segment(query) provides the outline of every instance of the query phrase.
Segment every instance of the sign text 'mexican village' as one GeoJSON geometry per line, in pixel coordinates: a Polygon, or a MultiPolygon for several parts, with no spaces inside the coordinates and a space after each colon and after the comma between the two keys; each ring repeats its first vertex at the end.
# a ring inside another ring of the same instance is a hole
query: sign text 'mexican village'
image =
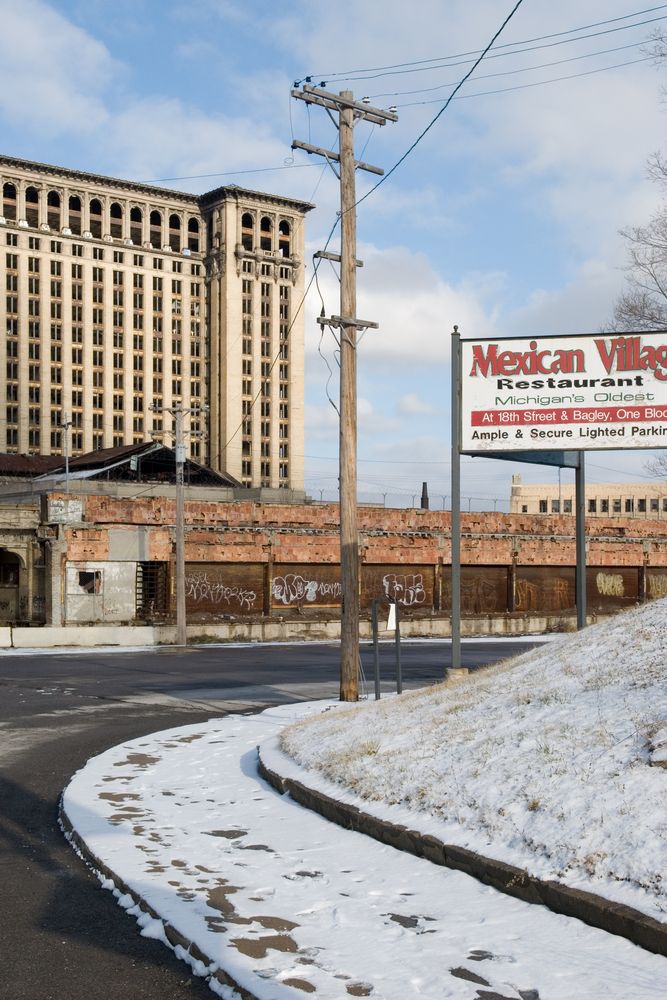
{"type": "Polygon", "coordinates": [[[555,338],[527,338],[496,341],[461,341],[462,449],[470,451],[537,450],[552,447],[583,451],[588,448],[663,447],[667,436],[667,332],[656,333],[555,338]]]}

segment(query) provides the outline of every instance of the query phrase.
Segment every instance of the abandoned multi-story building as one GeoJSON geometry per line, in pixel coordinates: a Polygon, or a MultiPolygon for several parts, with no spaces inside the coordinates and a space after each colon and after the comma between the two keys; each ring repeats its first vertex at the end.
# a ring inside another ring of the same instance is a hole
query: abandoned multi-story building
{"type": "Polygon", "coordinates": [[[190,456],[251,486],[303,490],[303,352],[304,218],[311,204],[227,185],[200,196],[0,155],[0,267],[3,292],[0,298],[0,323],[7,336],[0,341],[0,452],[40,455],[81,454],[92,450],[140,443],[155,435],[171,445],[173,409],[184,410],[190,456]]]}

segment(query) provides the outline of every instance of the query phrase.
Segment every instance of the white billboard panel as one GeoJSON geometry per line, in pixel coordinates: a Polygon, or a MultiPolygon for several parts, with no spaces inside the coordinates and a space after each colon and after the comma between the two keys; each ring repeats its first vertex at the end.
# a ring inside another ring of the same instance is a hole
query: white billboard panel
{"type": "Polygon", "coordinates": [[[667,331],[660,333],[623,334],[461,341],[461,448],[462,452],[660,448],[667,446],[667,331]]]}

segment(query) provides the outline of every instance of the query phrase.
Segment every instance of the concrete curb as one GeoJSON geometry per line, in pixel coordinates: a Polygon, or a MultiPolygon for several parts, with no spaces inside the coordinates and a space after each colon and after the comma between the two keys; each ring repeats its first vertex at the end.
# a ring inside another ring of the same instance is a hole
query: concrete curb
{"type": "MultiPolygon", "coordinates": [[[[206,955],[196,943],[188,939],[169,923],[142,897],[102,862],[89,848],[73,827],[65,810],[61,796],[58,811],[58,818],[65,837],[73,848],[90,868],[99,876],[110,879],[121,893],[130,895],[141,909],[162,922],[167,940],[174,950],[179,946],[196,960],[200,961],[208,968],[217,964],[214,959],[206,955]]],[[[241,986],[220,967],[208,974],[209,978],[214,978],[220,984],[236,991],[242,1000],[258,1000],[257,996],[241,986]]]]}
{"type": "Polygon", "coordinates": [[[437,838],[376,817],[352,805],[341,802],[296,780],[284,777],[269,768],[263,761],[258,746],[258,767],[260,775],[281,794],[288,793],[296,802],[344,828],[365,834],[383,843],[441,866],[461,871],[502,892],[527,902],[543,905],[556,913],[578,919],[589,925],[623,937],[650,952],[667,956],[667,926],[631,907],[610,901],[593,893],[571,888],[552,880],[546,881],[530,875],[520,868],[483,856],[465,848],[443,843],[437,838]]]}

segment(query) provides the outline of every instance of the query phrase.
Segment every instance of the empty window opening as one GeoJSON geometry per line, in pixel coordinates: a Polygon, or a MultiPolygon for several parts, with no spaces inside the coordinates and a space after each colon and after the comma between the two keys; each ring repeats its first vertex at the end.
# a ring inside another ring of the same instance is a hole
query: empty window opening
{"type": "Polygon", "coordinates": [[[59,230],[61,226],[61,202],[60,195],[55,191],[49,191],[47,197],[47,223],[52,230],[59,230]]]}
{"type": "Polygon", "coordinates": [[[178,252],[181,248],[181,221],[178,215],[172,214],[169,218],[169,245],[172,250],[178,252]]]}
{"type": "Polygon", "coordinates": [[[18,587],[19,581],[19,571],[20,563],[18,557],[4,550],[0,550],[0,586],[7,587],[18,587]]]}
{"type": "Polygon", "coordinates": [[[260,250],[271,252],[272,248],[272,221],[267,217],[262,217],[260,224],[260,250]]]}
{"type": "Polygon", "coordinates": [[[97,199],[92,199],[89,206],[90,216],[90,231],[93,237],[100,239],[102,238],[102,207],[101,202],[97,199]]]}
{"type": "Polygon", "coordinates": [[[69,227],[74,235],[81,235],[82,229],[82,208],[81,199],[77,196],[70,196],[69,201],[69,208],[68,217],[69,227]]]}
{"type": "Polygon", "coordinates": [[[251,251],[254,249],[254,229],[253,218],[250,213],[244,213],[241,222],[241,241],[243,249],[251,251]]]}
{"type": "Polygon", "coordinates": [[[143,216],[141,208],[134,206],[130,212],[130,238],[134,244],[139,245],[143,242],[143,216]]]}
{"type": "Polygon", "coordinates": [[[112,203],[110,207],[110,235],[115,239],[121,239],[123,234],[123,211],[122,206],[118,203],[112,203]]]}
{"type": "Polygon", "coordinates": [[[92,571],[79,571],[77,579],[78,586],[82,593],[93,595],[100,595],[102,586],[102,574],[101,570],[96,570],[92,571]]]}
{"type": "Polygon", "coordinates": [[[154,248],[161,248],[162,244],[162,216],[156,209],[150,213],[150,231],[149,238],[151,243],[154,248]]]}
{"type": "Polygon", "coordinates": [[[34,187],[28,187],[25,194],[26,208],[26,221],[30,227],[37,228],[38,224],[39,199],[38,190],[34,187]]]}
{"type": "Polygon", "coordinates": [[[3,197],[2,214],[8,221],[16,221],[17,213],[17,198],[16,187],[10,183],[3,184],[3,197]]]}
{"type": "Polygon", "coordinates": [[[188,222],[188,249],[195,252],[199,252],[199,224],[198,220],[194,218],[190,218],[188,222]]]}
{"type": "Polygon", "coordinates": [[[279,252],[282,257],[290,257],[291,253],[290,224],[284,220],[279,223],[279,252]]]}

